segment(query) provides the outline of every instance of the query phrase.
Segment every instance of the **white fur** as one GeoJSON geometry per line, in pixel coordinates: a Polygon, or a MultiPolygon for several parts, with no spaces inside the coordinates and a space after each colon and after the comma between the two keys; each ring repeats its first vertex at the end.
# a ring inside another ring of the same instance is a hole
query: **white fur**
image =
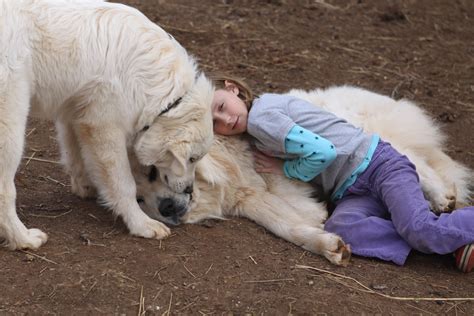
{"type": "MultiPolygon", "coordinates": [[[[310,185],[299,181],[292,181],[282,176],[257,174],[254,169],[252,157],[249,147],[245,140],[238,137],[222,137],[217,137],[209,153],[197,166],[195,187],[192,200],[186,195],[173,193],[159,181],[150,182],[134,168],[134,174],[138,184],[138,194],[145,198],[142,207],[151,217],[173,224],[181,222],[195,223],[208,218],[222,219],[228,216],[244,216],[267,228],[275,234],[312,252],[323,255],[333,263],[341,265],[347,264],[350,253],[350,247],[344,244],[340,238],[323,230],[323,224],[327,216],[325,205],[310,198],[314,190],[310,185]],[[159,201],[167,198],[170,206],[180,210],[181,219],[174,216],[164,216],[159,201]]],[[[472,177],[471,171],[443,153],[445,137],[435,123],[418,107],[413,103],[405,100],[399,101],[361,89],[352,87],[334,87],[327,90],[316,90],[310,91],[292,90],[290,94],[300,97],[328,110],[369,131],[376,132],[409,157],[415,163],[420,174],[424,191],[437,211],[445,211],[470,202],[472,198],[468,180],[472,177]]]]}
{"type": "Polygon", "coordinates": [[[172,37],[138,11],[128,6],[97,1],[65,0],[0,0],[0,234],[12,249],[23,248],[37,248],[47,240],[47,235],[36,229],[27,229],[17,217],[15,206],[16,191],[13,181],[22,153],[26,120],[29,113],[35,116],[55,120],[58,130],[63,160],[71,177],[73,191],[81,196],[91,196],[97,188],[105,204],[113,209],[115,214],[121,216],[132,234],[149,238],[163,238],[169,234],[169,228],[143,213],[136,201],[136,188],[127,156],[127,150],[133,150],[142,164],[155,164],[166,177],[167,184],[175,193],[193,185],[195,163],[188,162],[190,157],[201,158],[212,144],[212,120],[210,110],[213,89],[209,81],[202,75],[198,75],[194,61],[172,37]],[[182,100],[177,107],[159,117],[160,112],[182,96],[182,100]]]}

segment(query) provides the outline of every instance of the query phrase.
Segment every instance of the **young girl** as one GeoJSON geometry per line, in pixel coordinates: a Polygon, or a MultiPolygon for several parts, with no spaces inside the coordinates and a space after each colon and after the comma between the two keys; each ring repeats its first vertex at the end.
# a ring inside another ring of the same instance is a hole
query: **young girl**
{"type": "Polygon", "coordinates": [[[283,174],[288,177],[311,183],[323,190],[335,204],[334,212],[325,224],[325,229],[341,236],[351,247],[353,253],[362,256],[373,257],[403,265],[412,248],[424,253],[455,254],[457,268],[468,273],[474,266],[474,206],[439,215],[433,213],[422,192],[414,165],[390,145],[374,134],[369,134],[333,114],[305,101],[288,95],[264,94],[254,99],[251,91],[242,80],[223,76],[214,79],[216,89],[212,106],[215,133],[226,135],[234,135],[246,132],[255,137],[255,144],[260,153],[256,153],[256,171],[283,174]]]}

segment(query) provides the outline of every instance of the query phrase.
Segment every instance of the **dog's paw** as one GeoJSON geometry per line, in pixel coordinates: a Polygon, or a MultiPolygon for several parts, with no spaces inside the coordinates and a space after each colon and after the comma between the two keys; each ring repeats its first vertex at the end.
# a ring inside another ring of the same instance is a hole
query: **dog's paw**
{"type": "Polygon", "coordinates": [[[351,258],[351,247],[345,244],[343,240],[338,235],[330,233],[326,233],[320,236],[319,244],[320,250],[318,253],[320,253],[333,264],[344,267],[348,265],[351,258]]]}
{"type": "Polygon", "coordinates": [[[456,196],[451,194],[445,196],[438,199],[433,199],[430,204],[433,211],[433,212],[438,214],[446,212],[451,212],[455,209],[456,205],[456,196]]]}
{"type": "Polygon", "coordinates": [[[33,228],[31,229],[27,229],[25,234],[20,235],[16,236],[15,240],[9,242],[8,246],[12,249],[37,249],[44,244],[45,244],[48,238],[47,234],[38,229],[33,228]]]}
{"type": "Polygon", "coordinates": [[[314,253],[323,255],[333,264],[341,266],[347,266],[350,260],[351,254],[350,246],[345,244],[342,239],[338,235],[313,227],[306,227],[297,227],[293,235],[298,237],[292,240],[293,242],[314,253]]]}
{"type": "Polygon", "coordinates": [[[330,247],[324,251],[324,256],[332,263],[336,265],[343,266],[348,266],[351,256],[351,252],[350,245],[344,243],[340,237],[336,235],[332,235],[330,242],[333,245],[329,245],[330,247]]]}
{"type": "Polygon", "coordinates": [[[71,175],[71,189],[72,193],[78,196],[83,199],[91,198],[95,198],[97,196],[97,192],[94,185],[86,178],[82,177],[72,177],[71,175]]]}
{"type": "Polygon", "coordinates": [[[170,230],[167,226],[160,222],[152,219],[148,218],[139,224],[135,224],[134,227],[129,227],[131,234],[137,236],[145,238],[162,239],[170,235],[170,230]]]}

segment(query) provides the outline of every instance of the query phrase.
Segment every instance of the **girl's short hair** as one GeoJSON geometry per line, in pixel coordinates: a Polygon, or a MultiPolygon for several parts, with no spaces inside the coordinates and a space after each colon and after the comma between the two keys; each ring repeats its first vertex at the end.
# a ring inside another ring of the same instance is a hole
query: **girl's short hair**
{"type": "Polygon", "coordinates": [[[238,87],[239,91],[238,97],[243,100],[249,110],[254,99],[254,93],[244,81],[240,78],[234,77],[226,74],[220,73],[214,73],[209,75],[214,84],[217,89],[225,89],[225,80],[234,84],[238,87]]]}

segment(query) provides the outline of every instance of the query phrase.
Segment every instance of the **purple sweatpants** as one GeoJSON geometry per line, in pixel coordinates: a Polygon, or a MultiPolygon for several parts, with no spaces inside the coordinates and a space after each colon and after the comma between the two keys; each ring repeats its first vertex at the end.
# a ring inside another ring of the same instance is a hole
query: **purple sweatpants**
{"type": "Polygon", "coordinates": [[[369,166],[346,191],[343,197],[337,202],[333,213],[324,226],[326,230],[340,235],[345,242],[350,244],[353,254],[369,257],[373,257],[403,265],[409,253],[412,248],[424,253],[448,254],[462,246],[474,242],[474,207],[468,207],[449,213],[444,213],[439,216],[430,211],[429,203],[425,200],[414,165],[407,158],[396,151],[390,144],[380,141],[369,166]]]}

